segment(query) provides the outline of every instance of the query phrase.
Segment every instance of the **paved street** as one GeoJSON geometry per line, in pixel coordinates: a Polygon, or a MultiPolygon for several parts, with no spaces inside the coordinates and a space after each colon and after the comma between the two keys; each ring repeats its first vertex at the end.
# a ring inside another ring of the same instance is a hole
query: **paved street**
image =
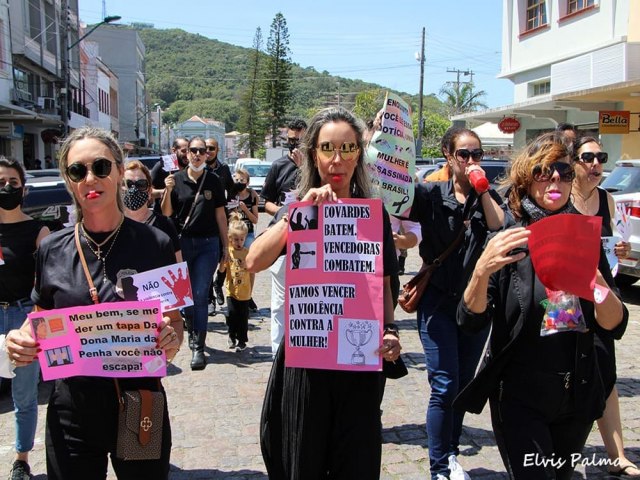
{"type": "MultiPolygon", "coordinates": [[[[266,478],[258,441],[258,425],[263,395],[271,364],[269,325],[270,275],[265,271],[257,276],[254,297],[260,309],[260,315],[253,315],[250,321],[249,348],[241,353],[230,352],[226,347],[224,316],[220,314],[210,318],[207,346],[208,366],[203,372],[191,372],[189,368],[189,349],[184,346],[164,383],[168,394],[173,436],[170,479],[266,478]]],[[[416,330],[415,319],[398,309],[395,314],[401,328],[404,357],[410,372],[404,379],[388,381],[383,404],[383,479],[426,479],[428,474],[425,425],[425,411],[428,395],[423,353],[416,330]]],[[[636,363],[640,357],[640,283],[624,292],[632,316],[625,337],[617,344],[618,384],[627,450],[631,460],[640,462],[640,380],[636,363]]],[[[492,436],[488,410],[482,414],[467,416],[462,439],[460,462],[473,478],[496,479],[507,478],[492,436]]],[[[13,455],[13,416],[9,395],[0,397],[0,478],[6,478],[13,455]]],[[[42,384],[40,390],[40,415],[35,447],[30,460],[36,479],[46,479],[44,453],[44,421],[49,385],[42,384]]],[[[590,436],[585,453],[589,459],[605,459],[598,431],[594,430],[590,436]]],[[[601,479],[608,478],[603,467],[580,468],[575,478],[601,479]]],[[[415,248],[410,254],[405,282],[418,268],[418,256],[415,248]]],[[[266,224],[265,214],[261,214],[260,226],[266,224]]]]}

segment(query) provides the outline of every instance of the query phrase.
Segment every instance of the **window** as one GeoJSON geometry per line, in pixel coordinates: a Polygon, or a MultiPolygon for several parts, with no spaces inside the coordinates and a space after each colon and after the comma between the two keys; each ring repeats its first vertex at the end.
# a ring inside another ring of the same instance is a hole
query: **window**
{"type": "Polygon", "coordinates": [[[40,0],[29,0],[28,13],[29,11],[29,31],[30,37],[34,39],[38,37],[41,33],[42,28],[41,23],[40,4],[40,0]]]}
{"type": "Polygon", "coordinates": [[[538,96],[548,94],[551,92],[550,85],[550,80],[546,80],[546,81],[533,84],[533,89],[532,96],[538,96]]]}
{"type": "Polygon", "coordinates": [[[46,36],[45,34],[46,42],[46,49],[50,52],[54,54],[56,53],[57,49],[56,23],[55,12],[54,6],[48,3],[45,3],[45,16],[46,36]]]}
{"type": "Polygon", "coordinates": [[[4,23],[1,19],[0,22],[0,71],[7,71],[9,63],[5,61],[4,38],[5,40],[4,33],[5,29],[4,28],[4,23]]]}
{"type": "Polygon", "coordinates": [[[595,5],[595,0],[567,0],[567,14],[571,14],[595,5]]]}
{"type": "Polygon", "coordinates": [[[546,0],[527,0],[527,8],[526,17],[527,21],[526,28],[527,31],[532,30],[547,24],[546,9],[546,0]]]}

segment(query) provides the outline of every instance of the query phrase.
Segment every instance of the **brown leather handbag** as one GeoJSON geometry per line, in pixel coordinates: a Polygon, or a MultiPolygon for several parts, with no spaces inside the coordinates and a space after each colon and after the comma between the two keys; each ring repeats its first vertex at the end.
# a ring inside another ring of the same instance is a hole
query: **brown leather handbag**
{"type": "Polygon", "coordinates": [[[418,273],[408,282],[404,284],[398,298],[398,303],[403,310],[408,313],[413,313],[415,312],[433,273],[444,261],[460,244],[464,237],[465,226],[464,225],[455,241],[438,257],[429,264],[424,263],[418,273]]]}

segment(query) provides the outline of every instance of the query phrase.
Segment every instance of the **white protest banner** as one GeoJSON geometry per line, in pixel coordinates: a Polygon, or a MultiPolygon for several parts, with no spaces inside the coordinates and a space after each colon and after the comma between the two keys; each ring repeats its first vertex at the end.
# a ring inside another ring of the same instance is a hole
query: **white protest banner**
{"type": "Polygon", "coordinates": [[[410,106],[398,96],[392,93],[387,93],[381,115],[381,128],[373,134],[365,156],[365,160],[371,172],[375,184],[379,186],[385,207],[392,215],[401,215],[413,204],[414,188],[415,160],[416,155],[410,106]]]}
{"type": "Polygon", "coordinates": [[[159,300],[163,312],[186,307],[193,305],[193,298],[187,263],[182,262],[121,278],[122,287],[125,299],[142,301],[159,300]]]}
{"type": "Polygon", "coordinates": [[[163,155],[161,158],[163,162],[163,170],[170,173],[179,170],[179,166],[177,156],[176,154],[171,154],[167,155],[163,155]]]}

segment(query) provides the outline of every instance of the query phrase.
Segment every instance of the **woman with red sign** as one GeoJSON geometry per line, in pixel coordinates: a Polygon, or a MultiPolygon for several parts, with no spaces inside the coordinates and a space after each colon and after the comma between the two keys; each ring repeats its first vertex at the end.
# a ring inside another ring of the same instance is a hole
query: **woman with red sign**
{"type": "MultiPolygon", "coordinates": [[[[530,233],[525,227],[559,214],[577,213],[570,200],[571,186],[575,175],[570,151],[559,134],[552,133],[539,136],[513,161],[507,182],[509,206],[520,226],[499,233],[491,239],[478,260],[457,312],[458,322],[466,333],[476,332],[492,325],[488,350],[475,377],[456,399],[455,407],[479,414],[489,399],[493,430],[504,463],[511,477],[517,479],[570,479],[574,468],[581,462],[581,453],[594,420],[601,416],[605,405],[605,394],[595,354],[594,333],[620,338],[626,328],[628,312],[616,291],[612,291],[599,303],[577,298],[569,293],[549,291],[540,281],[527,246],[530,233]]],[[[601,250],[598,267],[594,273],[598,286],[615,288],[606,260],[601,250]]]]}
{"type": "MultiPolygon", "coordinates": [[[[574,179],[572,192],[574,205],[581,214],[602,216],[602,237],[611,237],[614,231],[615,203],[612,195],[602,188],[598,186],[602,178],[603,165],[608,159],[608,154],[602,151],[600,143],[594,138],[586,136],[578,139],[574,144],[576,178],[574,179]]],[[[608,456],[612,463],[608,470],[612,473],[623,473],[629,476],[640,476],[640,469],[625,457],[617,389],[615,385],[617,376],[614,339],[608,335],[595,335],[595,343],[599,366],[603,380],[607,400],[604,414],[597,422],[608,456]],[[617,461],[617,465],[613,466],[613,461],[617,461]]],[[[615,244],[614,251],[619,259],[627,258],[631,251],[631,243],[621,240],[615,244]]]]}
{"type": "MultiPolygon", "coordinates": [[[[115,138],[107,131],[91,127],[82,127],[69,135],[61,146],[60,155],[61,173],[74,201],[77,217],[77,225],[50,235],[41,243],[36,260],[36,280],[31,296],[38,310],[49,310],[123,300],[118,284],[120,277],[154,269],[175,263],[174,250],[168,237],[161,231],[125,217],[121,188],[124,176],[123,153],[115,138]]],[[[157,460],[127,460],[117,457],[118,415],[121,398],[113,378],[86,376],[76,376],[56,380],[48,405],[46,429],[47,478],[54,480],[106,478],[109,456],[118,479],[168,479],[171,444],[171,433],[165,395],[160,456],[157,460]]],[[[10,331],[5,342],[8,355],[17,366],[29,365],[36,357],[40,346],[32,336],[30,323],[26,322],[21,329],[10,331]]],[[[174,358],[182,341],[182,320],[176,312],[167,312],[157,328],[157,347],[165,351],[168,361],[174,358]]],[[[157,377],[118,378],[121,391],[138,389],[164,392],[157,377]]]]}
{"type": "MultiPolygon", "coordinates": [[[[270,479],[346,478],[364,480],[378,479],[380,474],[381,450],[380,389],[382,372],[361,372],[284,367],[285,346],[281,344],[277,352],[264,401],[261,423],[261,447],[270,479]]],[[[371,185],[364,162],[363,137],[364,125],[344,108],[328,108],[317,112],[303,138],[303,158],[298,192],[303,201],[313,201],[316,205],[344,198],[371,198],[371,185]]],[[[384,323],[383,345],[376,352],[391,363],[399,358],[401,348],[397,326],[393,323],[393,306],[389,276],[397,274],[397,260],[388,216],[385,211],[383,223],[384,305],[384,323]]],[[[250,271],[257,272],[268,268],[286,248],[289,226],[286,214],[289,208],[283,207],[276,215],[269,228],[253,242],[246,262],[250,271]]]]}

